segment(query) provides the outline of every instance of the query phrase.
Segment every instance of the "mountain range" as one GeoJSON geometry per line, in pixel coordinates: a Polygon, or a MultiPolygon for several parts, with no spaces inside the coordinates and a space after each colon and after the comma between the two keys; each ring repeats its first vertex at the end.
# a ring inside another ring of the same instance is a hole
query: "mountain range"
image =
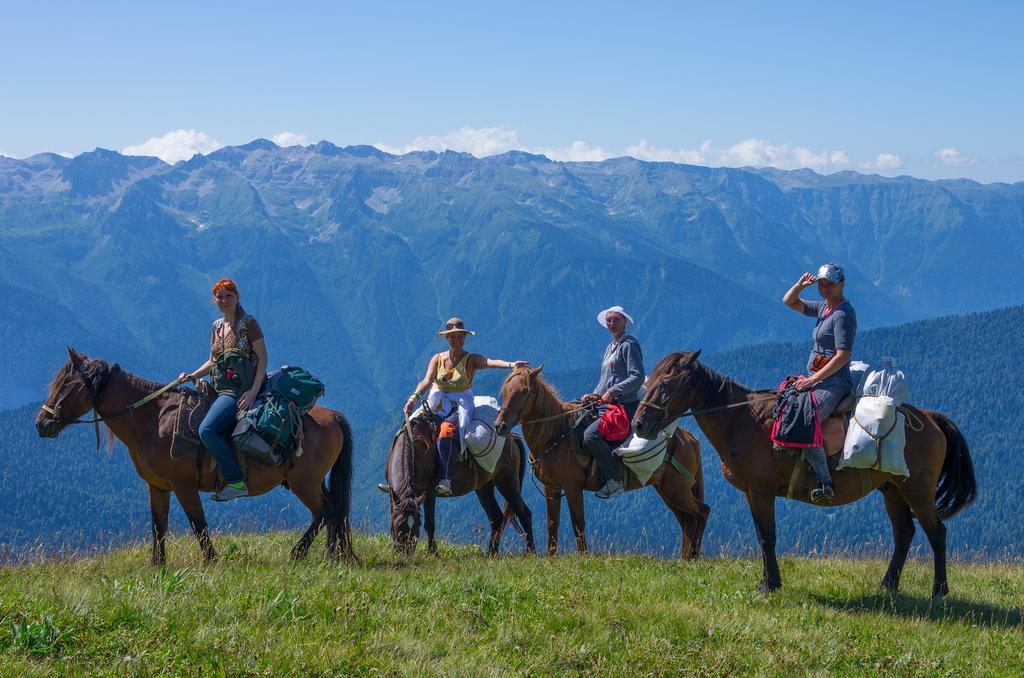
{"type": "Polygon", "coordinates": [[[456,152],[391,155],[369,146],[338,147],[328,142],[284,148],[258,140],[169,165],[156,158],[127,156],[101,148],[70,159],[47,153],[20,160],[0,157],[0,405],[9,408],[38,399],[69,344],[155,379],[168,379],[203,362],[213,316],[208,289],[221,276],[237,279],[245,307],[259,318],[268,336],[271,364],[302,364],[321,376],[353,420],[371,422],[390,411],[419,377],[429,354],[444,347],[433,335],[445,318],[458,314],[480,333],[468,346],[491,356],[532,360],[566,372],[594,364],[607,336],[593,316],[609,304],[623,304],[638,322],[633,330],[652,358],[683,345],[719,351],[765,341],[803,339],[808,331],[778,301],[798,275],[829,259],[843,264],[863,328],[1022,303],[1024,290],[1011,282],[1024,270],[1024,184],[997,184],[776,170],[712,168],[618,158],[599,162],[563,163],[519,151],[480,159],[456,152]]]}

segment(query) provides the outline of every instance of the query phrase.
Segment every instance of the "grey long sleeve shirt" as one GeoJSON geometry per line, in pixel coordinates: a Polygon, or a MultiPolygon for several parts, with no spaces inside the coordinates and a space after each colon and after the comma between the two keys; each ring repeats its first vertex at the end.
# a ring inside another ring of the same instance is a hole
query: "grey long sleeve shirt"
{"type": "Polygon", "coordinates": [[[599,381],[593,392],[601,396],[610,389],[616,401],[620,403],[631,403],[637,401],[638,393],[645,379],[642,352],[639,342],[630,335],[623,335],[619,341],[613,340],[605,349],[599,381]]]}

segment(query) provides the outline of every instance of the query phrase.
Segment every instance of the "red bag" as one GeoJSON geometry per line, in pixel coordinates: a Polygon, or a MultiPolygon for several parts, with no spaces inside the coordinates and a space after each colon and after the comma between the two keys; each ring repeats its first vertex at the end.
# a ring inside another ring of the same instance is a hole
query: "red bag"
{"type": "Polygon", "coordinates": [[[629,418],[624,408],[620,405],[616,403],[611,403],[605,410],[602,415],[598,425],[598,431],[604,440],[611,442],[619,442],[624,440],[630,435],[630,423],[629,418]]]}

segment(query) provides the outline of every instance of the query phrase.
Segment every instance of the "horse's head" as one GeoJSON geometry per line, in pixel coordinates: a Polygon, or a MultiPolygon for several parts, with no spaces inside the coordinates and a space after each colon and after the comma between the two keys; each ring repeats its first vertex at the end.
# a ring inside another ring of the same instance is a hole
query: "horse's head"
{"type": "MultiPolygon", "coordinates": [[[[434,443],[433,421],[430,414],[422,413],[410,421],[409,427],[412,431],[413,441],[410,441],[408,431],[404,426],[394,440],[388,462],[388,479],[390,490],[390,527],[395,550],[402,555],[409,556],[414,554],[418,540],[421,521],[419,505],[415,498],[414,487],[418,449],[425,449],[428,453],[432,450],[434,443]]],[[[432,458],[431,454],[421,456],[432,458]]]]}
{"type": "Polygon", "coordinates": [[[40,437],[50,438],[55,437],[72,421],[78,419],[92,409],[101,392],[110,370],[103,360],[91,360],[68,346],[68,361],[59,369],[50,385],[47,399],[38,414],[35,422],[37,431],[40,437]]]}
{"type": "Polygon", "coordinates": [[[699,367],[698,360],[701,350],[690,353],[684,352],[672,353],[660,361],[649,377],[647,393],[634,415],[633,426],[637,435],[643,438],[653,439],[656,434],[692,407],[692,380],[699,367]]]}
{"type": "Polygon", "coordinates": [[[500,436],[506,436],[514,426],[521,422],[524,411],[528,410],[540,374],[543,368],[542,364],[536,368],[522,367],[514,369],[505,380],[501,388],[501,394],[502,406],[495,420],[495,431],[500,436]]]}

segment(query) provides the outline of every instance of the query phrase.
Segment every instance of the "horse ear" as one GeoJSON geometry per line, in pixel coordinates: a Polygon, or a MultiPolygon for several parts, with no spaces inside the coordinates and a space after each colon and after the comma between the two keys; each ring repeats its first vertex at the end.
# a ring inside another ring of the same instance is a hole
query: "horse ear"
{"type": "Polygon", "coordinates": [[[697,361],[701,353],[701,348],[696,351],[680,357],[677,363],[677,368],[682,369],[692,367],[697,361]]]}
{"type": "Polygon", "coordinates": [[[543,369],[544,365],[542,362],[537,368],[533,368],[529,370],[530,375],[531,379],[539,375],[543,369]]]}
{"type": "Polygon", "coordinates": [[[68,352],[69,360],[73,366],[77,368],[84,360],[84,356],[76,351],[72,348],[70,346],[66,346],[67,352],[68,352]]]}
{"type": "Polygon", "coordinates": [[[692,363],[696,363],[698,359],[702,352],[702,349],[698,349],[697,351],[693,353],[691,360],[692,363]]]}

